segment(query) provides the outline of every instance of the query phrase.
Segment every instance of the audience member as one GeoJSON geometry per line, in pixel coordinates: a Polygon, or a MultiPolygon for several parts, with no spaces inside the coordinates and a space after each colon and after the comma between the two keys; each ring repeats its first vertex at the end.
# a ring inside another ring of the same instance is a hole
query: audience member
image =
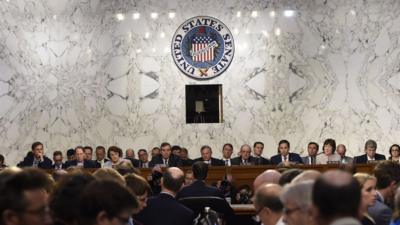
{"type": "Polygon", "coordinates": [[[240,156],[233,158],[231,162],[233,166],[234,165],[243,165],[241,166],[253,165],[254,163],[254,159],[251,155],[251,148],[249,145],[245,144],[240,147],[240,156]]]}
{"type": "Polygon", "coordinates": [[[200,150],[201,154],[201,157],[194,160],[196,162],[201,161],[211,166],[224,166],[225,164],[223,161],[212,157],[212,150],[210,146],[205,145],[203,146],[202,146],[200,150]]]}
{"type": "Polygon", "coordinates": [[[308,165],[312,165],[316,164],[316,159],[319,148],[319,145],[315,142],[310,142],[308,145],[307,149],[308,153],[308,156],[302,157],[303,164],[308,165]]]}
{"type": "Polygon", "coordinates": [[[89,173],[85,173],[81,171],[77,170],[69,174],[62,176],[58,182],[53,192],[50,197],[49,204],[54,222],[55,225],[76,225],[78,222],[78,218],[80,215],[79,204],[80,206],[80,198],[82,191],[88,184],[94,180],[94,177],[89,173]]]}
{"type": "Polygon", "coordinates": [[[96,170],[93,174],[93,177],[97,180],[104,181],[102,180],[107,180],[116,182],[124,186],[126,184],[125,181],[124,177],[114,169],[113,168],[109,168],[105,167],[107,168],[100,168],[96,170]]]}
{"type": "Polygon", "coordinates": [[[355,177],[359,184],[361,191],[360,215],[360,217],[362,225],[372,225],[376,224],[372,217],[368,214],[368,207],[373,206],[375,203],[377,194],[376,193],[376,179],[375,177],[365,173],[357,173],[352,176],[355,177]]]}
{"type": "Polygon", "coordinates": [[[148,197],[152,195],[152,192],[150,186],[146,180],[142,177],[140,175],[134,174],[128,174],[124,176],[125,178],[126,186],[136,195],[139,205],[139,211],[143,210],[147,205],[147,201],[148,197]]]}
{"type": "Polygon", "coordinates": [[[282,190],[281,186],[274,184],[263,184],[257,190],[255,196],[254,205],[256,212],[260,219],[263,225],[284,225],[283,220],[283,205],[280,199],[281,194],[282,190]]]}
{"type": "Polygon", "coordinates": [[[61,151],[55,151],[53,154],[53,162],[54,162],[52,166],[52,168],[57,170],[64,169],[66,168],[63,162],[63,156],[61,151]]]}
{"type": "Polygon", "coordinates": [[[127,224],[132,223],[131,216],[138,207],[138,203],[134,194],[129,190],[127,188],[116,182],[106,180],[102,181],[93,181],[84,189],[81,198],[81,204],[78,206],[81,213],[79,219],[79,225],[92,225],[115,224],[127,224]]]}
{"type": "Polygon", "coordinates": [[[51,159],[50,159],[44,155],[44,148],[42,143],[40,142],[34,142],[31,147],[31,152],[29,152],[25,158],[16,166],[21,167],[30,167],[46,169],[51,169],[52,165],[52,163],[51,159]]]}
{"type": "Polygon", "coordinates": [[[165,142],[161,144],[160,148],[161,150],[159,155],[153,157],[149,164],[150,164],[150,167],[155,167],[153,166],[159,165],[163,167],[177,167],[182,166],[182,163],[179,157],[175,155],[172,154],[171,146],[169,143],[165,142]]]}
{"type": "Polygon", "coordinates": [[[314,170],[305,170],[297,176],[290,182],[293,183],[298,183],[308,181],[314,181],[322,174],[318,171],[314,170]]]}
{"type": "Polygon", "coordinates": [[[254,160],[254,165],[267,165],[272,163],[267,159],[263,157],[262,156],[264,147],[264,143],[262,142],[256,141],[253,146],[254,160]]]}
{"type": "Polygon", "coordinates": [[[75,148],[75,159],[70,161],[68,161],[65,163],[65,167],[68,168],[72,167],[87,168],[97,168],[97,165],[93,161],[85,159],[85,154],[83,148],[84,147],[79,146],[75,148]]]}
{"type": "Polygon", "coordinates": [[[93,148],[90,146],[87,146],[83,147],[83,148],[85,156],[85,159],[88,160],[92,160],[93,156],[93,148]]]}
{"type": "Polygon", "coordinates": [[[25,169],[25,170],[13,173],[6,173],[2,172],[1,176],[4,180],[0,181],[0,224],[5,225],[49,225],[53,224],[49,211],[48,202],[48,197],[52,187],[52,183],[48,175],[44,172],[34,168],[25,169]]]}
{"type": "Polygon", "coordinates": [[[340,157],[340,162],[343,164],[349,164],[353,163],[353,158],[351,157],[346,156],[346,154],[347,150],[345,145],[343,144],[339,144],[336,151],[337,153],[340,157]]]}
{"type": "Polygon", "coordinates": [[[286,225],[308,225],[313,223],[311,212],[312,202],[312,192],[314,181],[306,181],[298,183],[285,185],[282,192],[281,199],[283,203],[284,207],[283,212],[283,220],[286,225]]]}
{"type": "Polygon", "coordinates": [[[135,219],[144,224],[159,225],[190,225],[193,223],[194,215],[193,211],[180,204],[176,199],[175,196],[182,186],[184,181],[184,175],[183,171],[178,168],[174,167],[169,167],[165,172],[161,181],[162,191],[158,196],[150,197],[147,202],[147,206],[138,214],[134,216],[135,219]]]}
{"type": "Polygon", "coordinates": [[[377,200],[374,205],[368,208],[368,214],[373,218],[377,225],[385,225],[389,224],[391,219],[392,213],[390,206],[393,205],[394,194],[398,185],[400,181],[400,164],[392,161],[384,161],[377,164],[374,169],[374,175],[377,180],[376,186],[377,190],[377,200]]]}
{"type": "Polygon", "coordinates": [[[222,154],[222,161],[224,162],[225,166],[230,166],[232,165],[232,161],[231,157],[233,153],[233,148],[232,144],[228,143],[227,143],[223,145],[222,154]]]}
{"type": "Polygon", "coordinates": [[[184,185],[187,186],[193,183],[194,178],[192,170],[188,170],[187,172],[186,170],[185,176],[184,185]]]}
{"type": "Polygon", "coordinates": [[[278,150],[279,154],[275,155],[276,156],[271,157],[271,162],[272,164],[277,165],[281,163],[287,164],[292,163],[302,163],[302,160],[300,156],[296,153],[289,153],[290,147],[290,143],[286,140],[281,140],[278,145],[278,150]]]}
{"type": "Polygon", "coordinates": [[[323,150],[322,154],[319,154],[316,159],[317,160],[317,164],[337,163],[340,163],[340,159],[341,160],[340,156],[335,153],[336,147],[336,141],[333,139],[329,138],[325,140],[323,144],[323,150]]]}
{"type": "Polygon", "coordinates": [[[383,155],[376,153],[377,145],[377,144],[373,139],[372,141],[371,139],[366,141],[364,150],[365,152],[365,154],[358,156],[354,157],[354,163],[360,164],[364,164],[370,162],[378,161],[382,160],[386,160],[386,157],[383,155]]]}
{"type": "Polygon", "coordinates": [[[313,207],[313,218],[316,224],[321,225],[334,225],[338,224],[355,225],[360,225],[358,220],[360,203],[361,193],[357,180],[350,174],[346,172],[338,170],[332,170],[326,172],[319,177],[315,182],[312,193],[313,207]]]}
{"type": "Polygon", "coordinates": [[[289,183],[293,181],[292,180],[302,173],[303,171],[300,169],[292,168],[294,169],[289,169],[283,172],[282,175],[279,180],[279,186],[280,184],[283,188],[284,185],[289,183]]]}
{"type": "Polygon", "coordinates": [[[390,155],[389,160],[397,162],[399,162],[400,158],[400,146],[397,144],[393,144],[389,149],[389,153],[390,155]]]}
{"type": "Polygon", "coordinates": [[[257,176],[253,183],[253,190],[257,190],[261,185],[266,184],[279,184],[279,181],[282,175],[276,170],[270,169],[268,170],[267,170],[257,176]]]}

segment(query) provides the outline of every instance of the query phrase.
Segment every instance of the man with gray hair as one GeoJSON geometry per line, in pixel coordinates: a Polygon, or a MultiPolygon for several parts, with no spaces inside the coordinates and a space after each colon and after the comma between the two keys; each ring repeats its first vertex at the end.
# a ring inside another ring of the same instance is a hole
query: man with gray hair
{"type": "Polygon", "coordinates": [[[282,192],[282,187],[276,184],[265,184],[260,187],[257,191],[255,195],[254,207],[255,207],[257,215],[258,215],[263,225],[284,225],[283,220],[283,205],[280,199],[280,196],[282,192]]]}
{"type": "Polygon", "coordinates": [[[243,165],[241,166],[253,165],[254,163],[254,159],[251,155],[251,147],[247,144],[245,144],[240,147],[240,156],[236,157],[231,160],[231,164],[234,165],[243,165]]]}
{"type": "Polygon", "coordinates": [[[359,164],[364,164],[370,162],[368,161],[373,161],[386,160],[385,156],[377,153],[376,154],[377,144],[374,140],[368,139],[365,144],[365,150],[364,148],[365,154],[358,156],[354,158],[354,163],[359,164]]]}
{"type": "Polygon", "coordinates": [[[312,190],[314,181],[299,182],[301,183],[292,184],[292,183],[284,186],[281,197],[281,202],[282,200],[284,206],[283,213],[283,221],[288,225],[298,225],[311,224],[312,222],[311,212],[312,198],[312,190]]]}

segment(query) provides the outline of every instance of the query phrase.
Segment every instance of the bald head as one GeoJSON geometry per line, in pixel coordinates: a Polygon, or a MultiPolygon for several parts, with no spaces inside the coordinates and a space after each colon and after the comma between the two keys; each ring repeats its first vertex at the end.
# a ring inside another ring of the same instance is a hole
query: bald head
{"type": "Polygon", "coordinates": [[[278,184],[280,179],[281,175],[278,171],[274,170],[267,170],[257,176],[253,183],[253,187],[255,191],[256,190],[263,184],[278,184]]]}
{"type": "Polygon", "coordinates": [[[176,167],[171,167],[167,169],[166,170],[163,175],[162,182],[162,190],[171,192],[174,194],[176,194],[181,188],[183,184],[184,180],[184,174],[182,170],[176,167]]]}
{"type": "Polygon", "coordinates": [[[262,207],[269,208],[271,211],[279,213],[282,211],[283,207],[281,200],[280,202],[280,197],[282,192],[282,188],[280,185],[274,184],[262,184],[257,190],[255,197],[255,204],[258,208],[262,207]]]}
{"type": "Polygon", "coordinates": [[[296,183],[300,183],[306,181],[314,181],[322,174],[318,171],[314,170],[306,170],[293,179],[291,183],[296,184],[296,183]]]}

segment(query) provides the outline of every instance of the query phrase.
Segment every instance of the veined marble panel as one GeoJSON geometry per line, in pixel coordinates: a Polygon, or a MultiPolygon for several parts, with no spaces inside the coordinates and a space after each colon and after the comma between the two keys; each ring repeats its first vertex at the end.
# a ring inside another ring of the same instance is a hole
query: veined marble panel
{"type": "Polygon", "coordinates": [[[321,142],[330,136],[348,147],[348,155],[362,154],[364,142],[370,138],[378,141],[378,151],[387,155],[389,146],[399,142],[400,126],[400,1],[394,0],[379,1],[343,0],[265,0],[261,1],[243,0],[200,1],[162,0],[109,1],[105,0],[73,1],[62,0],[54,1],[1,0],[0,5],[0,129],[0,153],[5,155],[8,164],[15,164],[29,151],[31,143],[37,140],[44,142],[48,155],[57,150],[64,150],[79,145],[117,145],[123,148],[150,148],[166,141],[188,147],[191,157],[198,157],[200,146],[207,144],[214,148],[214,154],[219,158],[223,143],[231,142],[237,151],[242,144],[263,141],[265,145],[264,155],[268,157],[276,153],[277,141],[287,138],[292,144],[292,151],[303,154],[309,141],[321,142]],[[175,30],[186,19],[199,15],[214,16],[226,24],[234,35],[236,50],[232,64],[224,74],[212,80],[197,81],[183,75],[171,59],[170,42],[175,30]],[[185,124],[185,88],[186,84],[223,84],[224,124],[185,124]]]}

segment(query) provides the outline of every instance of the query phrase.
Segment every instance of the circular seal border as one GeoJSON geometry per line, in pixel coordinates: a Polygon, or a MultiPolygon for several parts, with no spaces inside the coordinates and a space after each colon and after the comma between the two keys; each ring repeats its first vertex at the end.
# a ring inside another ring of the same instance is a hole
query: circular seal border
{"type": "Polygon", "coordinates": [[[174,62],[181,72],[190,77],[195,79],[202,80],[206,80],[214,78],[220,75],[225,72],[230,65],[233,60],[235,51],[235,47],[233,35],[227,26],[222,22],[218,19],[210,16],[195,16],[184,21],[178,28],[175,32],[172,38],[171,43],[171,54],[174,62]],[[227,40],[223,39],[224,43],[222,56],[214,65],[207,68],[199,68],[194,66],[188,62],[183,55],[184,51],[182,48],[182,41],[185,40],[186,35],[196,28],[201,26],[205,26],[210,28],[219,33],[220,36],[229,35],[227,40]],[[199,25],[193,25],[189,28],[182,29],[184,26],[190,24],[191,20],[196,22],[201,19],[209,19],[212,25],[212,21],[217,22],[216,25],[223,26],[220,32],[215,27],[207,25],[207,23],[199,25]],[[230,54],[227,62],[227,53],[230,54]],[[226,49],[226,44],[231,47],[226,49]],[[222,29],[225,29],[225,32],[221,33],[222,29]]]}

